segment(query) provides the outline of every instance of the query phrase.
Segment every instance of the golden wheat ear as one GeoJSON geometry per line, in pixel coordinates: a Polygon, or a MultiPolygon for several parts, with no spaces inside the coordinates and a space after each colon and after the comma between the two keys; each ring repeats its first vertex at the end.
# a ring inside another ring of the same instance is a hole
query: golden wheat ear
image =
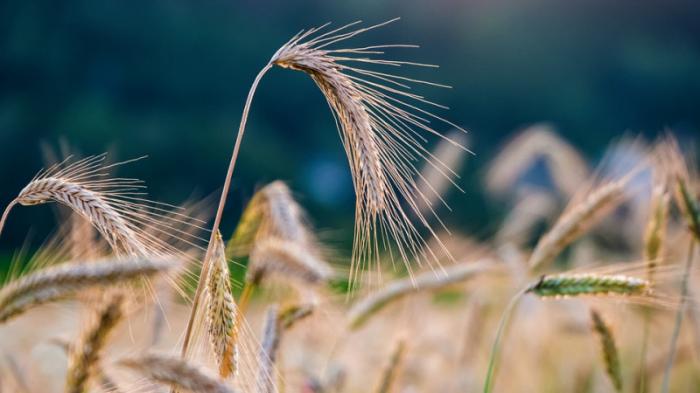
{"type": "MultiPolygon", "coordinates": [[[[303,32],[294,37],[275,53],[270,63],[281,67],[304,72],[312,78],[327,100],[335,118],[350,165],[356,196],[356,224],[351,281],[356,281],[357,275],[367,264],[377,262],[381,248],[387,248],[393,239],[399,258],[408,266],[414,259],[433,265],[438,263],[436,254],[425,241],[423,231],[438,238],[429,221],[430,215],[439,220],[434,209],[425,215],[421,209],[432,200],[433,189],[425,190],[419,186],[420,171],[416,167],[416,163],[424,160],[453,184],[458,176],[426,148],[427,137],[437,137],[467,151],[463,146],[439,133],[431,121],[441,122],[452,128],[461,128],[424,108],[428,106],[444,108],[411,91],[411,86],[419,84],[446,87],[441,85],[381,71],[381,67],[395,68],[407,65],[431,66],[417,63],[384,59],[372,56],[384,54],[383,49],[395,47],[412,47],[412,45],[377,45],[353,48],[331,49],[335,45],[365,32],[395,21],[391,20],[372,26],[351,30],[359,21],[333,30],[326,30],[324,26],[303,32]],[[422,228],[417,227],[409,218],[414,214],[422,228]]],[[[447,251],[439,240],[437,245],[447,251]]]]}
{"type": "Polygon", "coordinates": [[[163,238],[183,239],[195,246],[198,239],[195,235],[181,229],[182,225],[195,225],[199,224],[185,215],[171,210],[176,209],[172,206],[147,200],[143,182],[136,179],[109,177],[109,170],[117,166],[138,160],[132,160],[109,165],[105,163],[106,155],[102,154],[78,160],[67,159],[39,172],[34,178],[7,207],[0,223],[0,231],[10,211],[15,205],[29,206],[55,202],[67,207],[90,223],[103,237],[117,255],[128,256],[160,256],[180,253],[163,238]]]}

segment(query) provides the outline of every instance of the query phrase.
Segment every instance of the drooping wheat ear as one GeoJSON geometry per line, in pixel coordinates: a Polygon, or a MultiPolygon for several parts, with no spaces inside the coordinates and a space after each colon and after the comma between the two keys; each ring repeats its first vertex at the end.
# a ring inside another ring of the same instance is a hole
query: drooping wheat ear
{"type": "Polygon", "coordinates": [[[207,323],[210,340],[219,368],[219,375],[224,378],[233,374],[237,367],[238,350],[236,341],[238,336],[237,315],[238,311],[232,294],[230,277],[223,239],[219,233],[216,238],[217,244],[212,255],[211,267],[207,279],[207,323]]]}
{"type": "Polygon", "coordinates": [[[540,297],[547,298],[556,297],[597,296],[620,295],[649,295],[651,292],[651,285],[649,281],[634,277],[622,275],[607,275],[588,273],[570,274],[565,273],[553,275],[543,275],[539,281],[529,287],[527,293],[533,293],[540,297]]]}
{"type": "Polygon", "coordinates": [[[650,215],[645,232],[644,239],[644,254],[647,265],[647,277],[650,282],[653,282],[655,271],[661,257],[663,257],[664,246],[666,235],[666,227],[668,219],[668,214],[670,198],[668,194],[663,186],[658,186],[653,189],[652,193],[650,215]]]}
{"type": "MultiPolygon", "coordinates": [[[[142,256],[165,255],[177,251],[153,233],[167,233],[177,238],[183,235],[162,219],[168,211],[158,204],[144,199],[143,191],[145,187],[141,181],[135,179],[115,178],[108,178],[108,169],[127,162],[110,165],[104,165],[106,155],[102,154],[69,163],[70,158],[38,173],[9,206],[5,212],[5,218],[11,208],[17,204],[28,206],[53,202],[57,202],[68,207],[91,223],[107,241],[117,255],[142,256]]],[[[187,218],[176,215],[173,220],[182,222],[187,218]]]]}
{"type": "Polygon", "coordinates": [[[260,282],[266,275],[275,274],[294,279],[304,284],[316,284],[320,282],[325,282],[332,278],[334,274],[333,269],[324,261],[320,259],[310,250],[296,243],[275,238],[269,238],[257,243],[250,255],[250,260],[246,278],[246,281],[256,284],[260,282]]]}
{"type": "Polygon", "coordinates": [[[106,286],[142,277],[150,276],[176,266],[173,262],[162,260],[138,259],[116,260],[107,260],[88,264],[82,263],[76,263],[64,264],[40,270],[10,282],[0,290],[0,323],[5,322],[35,306],[65,297],[84,289],[99,286],[106,286]]]}
{"type": "Polygon", "coordinates": [[[71,393],[83,393],[88,391],[88,384],[90,379],[95,375],[94,371],[98,369],[102,350],[107,341],[108,336],[123,316],[122,309],[122,305],[124,298],[121,293],[116,293],[106,300],[105,306],[99,310],[96,318],[80,337],[76,344],[70,348],[66,384],[66,392],[71,393]]]}
{"type": "MultiPolygon", "coordinates": [[[[304,72],[310,76],[324,95],[334,115],[349,160],[357,198],[355,242],[352,269],[360,269],[378,255],[379,238],[391,237],[395,242],[401,258],[407,264],[412,257],[424,256],[435,257],[420,233],[409,218],[409,211],[413,211],[424,228],[437,238],[426,218],[420,211],[419,201],[425,201],[429,199],[419,188],[415,179],[420,176],[414,162],[423,158],[450,180],[456,175],[425,148],[425,134],[448,139],[432,128],[431,119],[459,128],[453,124],[421,108],[420,104],[437,105],[416,94],[409,91],[411,83],[435,84],[356,66],[363,64],[382,66],[421,65],[415,63],[373,58],[373,54],[383,54],[383,49],[408,45],[376,45],[362,48],[342,49],[330,49],[333,45],[390,22],[349,31],[357,22],[323,33],[324,26],[299,33],[277,51],[271,60],[271,64],[290,69],[304,72]],[[402,204],[402,200],[410,208],[407,212],[402,204]]],[[[456,146],[461,147],[457,142],[451,142],[456,146]]]]}
{"type": "Polygon", "coordinates": [[[484,260],[471,263],[462,263],[444,268],[444,273],[428,271],[414,277],[391,282],[385,287],[373,293],[367,297],[357,302],[348,312],[348,323],[351,328],[356,329],[362,326],[374,315],[389,304],[409,294],[423,291],[436,290],[467,280],[478,274],[494,267],[494,263],[490,260],[484,260]]]}
{"type": "Polygon", "coordinates": [[[529,260],[530,269],[537,269],[550,262],[568,245],[583,234],[601,218],[605,212],[609,211],[622,201],[625,193],[625,187],[631,177],[630,174],[618,180],[609,182],[595,189],[582,201],[573,203],[554,225],[538,242],[529,260]]]}
{"type": "Polygon", "coordinates": [[[218,378],[210,373],[206,370],[183,360],[162,355],[151,354],[147,354],[140,357],[121,360],[120,364],[138,373],[144,377],[155,382],[166,385],[178,390],[193,393],[235,393],[233,389],[226,385],[225,381],[218,378]]]}
{"type": "Polygon", "coordinates": [[[591,316],[593,324],[593,329],[599,337],[601,344],[601,349],[607,373],[614,387],[617,392],[622,392],[623,384],[619,357],[615,339],[610,329],[599,313],[593,309],[591,312],[591,316]]]}
{"type": "Polygon", "coordinates": [[[258,363],[258,380],[257,384],[259,393],[276,393],[274,374],[275,375],[274,365],[275,363],[279,346],[281,332],[277,306],[274,305],[268,308],[265,319],[258,363]]]}
{"type": "Polygon", "coordinates": [[[405,342],[402,338],[396,345],[393,351],[389,362],[382,373],[380,381],[375,391],[377,393],[388,393],[392,392],[397,379],[402,365],[405,349],[405,342]]]}

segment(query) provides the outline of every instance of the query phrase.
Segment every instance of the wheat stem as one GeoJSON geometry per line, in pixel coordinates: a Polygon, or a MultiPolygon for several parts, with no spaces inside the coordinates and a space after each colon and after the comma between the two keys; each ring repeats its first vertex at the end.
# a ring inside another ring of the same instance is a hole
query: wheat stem
{"type": "Polygon", "coordinates": [[[14,199],[14,200],[10,202],[3,213],[2,217],[0,219],[0,234],[1,236],[6,221],[9,214],[13,207],[18,203],[17,199],[14,199]]]}
{"type": "Polygon", "coordinates": [[[493,389],[494,379],[495,377],[501,340],[509,320],[522,296],[528,291],[528,287],[516,294],[509,302],[499,322],[490,354],[486,377],[483,392],[486,393],[491,393],[493,389]]]}
{"type": "Polygon", "coordinates": [[[689,290],[689,277],[692,266],[694,253],[695,240],[691,237],[685,268],[684,274],[681,285],[681,294],[680,303],[676,315],[676,317],[670,345],[669,353],[665,369],[661,391],[663,393],[668,393],[670,384],[671,373],[675,358],[677,347],[677,342],[679,338],[686,304],[686,300],[689,290]]]}
{"type": "Polygon", "coordinates": [[[181,352],[181,356],[185,357],[188,352],[196,315],[205,285],[205,281],[201,278],[207,276],[210,266],[209,260],[212,254],[213,248],[216,243],[215,239],[219,229],[230,186],[246,125],[251,103],[258,85],[261,79],[272,66],[269,62],[258,74],[255,79],[248,94],[244,108],[236,140],[220,197],[219,203],[212,228],[208,246],[202,267],[187,325],[181,352]]]}

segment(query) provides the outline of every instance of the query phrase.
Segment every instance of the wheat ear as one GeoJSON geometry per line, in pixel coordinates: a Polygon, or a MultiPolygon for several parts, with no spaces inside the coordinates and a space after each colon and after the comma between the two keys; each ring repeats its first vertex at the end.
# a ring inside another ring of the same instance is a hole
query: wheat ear
{"type": "Polygon", "coordinates": [[[631,179],[629,175],[618,180],[607,183],[592,191],[586,198],[570,207],[558,220],[555,224],[538,242],[529,260],[530,269],[537,269],[550,262],[568,245],[584,233],[601,218],[603,213],[609,210],[623,199],[626,184],[631,179]]]}
{"type": "Polygon", "coordinates": [[[297,243],[276,238],[269,238],[257,243],[250,255],[250,263],[245,281],[257,284],[267,275],[277,273],[289,278],[295,279],[305,284],[316,284],[327,281],[334,276],[333,269],[324,261],[318,258],[313,251],[297,243]]]}
{"type": "Polygon", "coordinates": [[[350,165],[356,196],[356,229],[351,278],[355,278],[362,265],[378,258],[379,236],[392,239],[396,244],[400,258],[407,264],[414,256],[437,263],[435,255],[409,218],[409,212],[414,214],[422,225],[437,241],[442,250],[449,254],[421,211],[421,202],[429,202],[430,198],[418,187],[416,180],[421,175],[414,165],[417,160],[424,159],[454,184],[455,173],[425,148],[422,133],[439,137],[466,151],[459,143],[450,140],[432,128],[431,119],[461,129],[452,123],[421,108],[422,104],[435,105],[423,97],[409,91],[412,83],[434,84],[355,66],[364,63],[385,66],[420,65],[415,63],[374,58],[366,55],[383,54],[382,50],[394,45],[378,45],[364,48],[342,49],[331,49],[332,45],[349,39],[367,31],[387,24],[394,20],[351,31],[353,23],[334,30],[323,32],[324,26],[299,33],[277,51],[271,60],[272,64],[308,74],[325,97],[334,115],[350,165]],[[401,201],[410,207],[408,211],[402,206],[401,201]]]}
{"type": "Polygon", "coordinates": [[[175,389],[193,393],[232,393],[236,392],[232,388],[228,387],[224,381],[208,373],[208,371],[200,368],[183,360],[166,356],[153,354],[147,354],[140,357],[121,360],[119,363],[123,366],[133,370],[148,379],[158,383],[167,385],[175,389]]]}
{"type": "Polygon", "coordinates": [[[71,393],[84,393],[88,391],[88,383],[91,377],[95,375],[95,370],[99,368],[101,353],[110,333],[123,316],[122,309],[122,304],[124,299],[122,294],[117,293],[108,298],[105,306],[100,309],[95,320],[81,336],[74,346],[69,349],[69,357],[66,384],[66,392],[71,393]]]}
{"type": "Polygon", "coordinates": [[[651,285],[648,280],[622,275],[606,275],[590,273],[562,273],[564,274],[547,275],[543,275],[539,281],[529,287],[527,291],[543,298],[552,298],[584,296],[604,296],[619,295],[628,296],[639,295],[641,296],[650,294],[651,290],[651,285]]]}
{"type": "Polygon", "coordinates": [[[593,325],[593,329],[599,337],[601,345],[601,350],[607,373],[614,387],[617,392],[622,392],[623,384],[618,352],[614,337],[610,329],[599,313],[594,310],[591,313],[591,317],[593,325]]]}
{"type": "Polygon", "coordinates": [[[348,323],[351,328],[356,329],[362,326],[374,315],[389,304],[409,294],[423,291],[436,290],[467,280],[484,271],[494,267],[492,260],[483,260],[471,263],[463,263],[447,267],[441,272],[428,271],[414,277],[391,282],[385,287],[373,293],[367,297],[357,302],[348,312],[348,323]]]}
{"type": "Polygon", "coordinates": [[[217,244],[212,255],[211,267],[207,279],[207,309],[206,313],[209,336],[219,369],[219,375],[224,378],[230,376],[236,369],[238,352],[236,343],[238,335],[237,315],[238,311],[231,290],[230,277],[223,239],[219,233],[216,238],[217,244]]]}
{"type": "Polygon", "coordinates": [[[18,315],[35,306],[67,296],[83,289],[98,286],[106,286],[125,281],[148,276],[164,271],[174,266],[172,262],[161,260],[133,259],[129,260],[107,260],[88,264],[80,263],[63,264],[58,266],[40,270],[10,282],[0,290],[0,323],[18,315]]]}

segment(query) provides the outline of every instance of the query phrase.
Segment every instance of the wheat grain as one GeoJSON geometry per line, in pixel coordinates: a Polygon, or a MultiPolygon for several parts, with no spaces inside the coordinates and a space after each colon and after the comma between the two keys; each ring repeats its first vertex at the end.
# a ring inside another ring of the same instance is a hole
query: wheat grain
{"type": "Polygon", "coordinates": [[[591,312],[591,316],[593,323],[593,330],[598,334],[601,344],[602,353],[607,373],[616,391],[621,392],[623,388],[623,384],[619,357],[617,348],[614,337],[610,329],[599,313],[594,310],[591,312]]]}
{"type": "Polygon", "coordinates": [[[653,189],[651,202],[650,217],[645,231],[644,240],[644,254],[647,266],[648,281],[653,282],[653,276],[660,259],[663,257],[664,246],[666,235],[666,227],[668,219],[669,200],[669,196],[663,187],[659,186],[653,189]]]}
{"type": "Polygon", "coordinates": [[[225,255],[224,244],[220,234],[217,234],[217,244],[212,255],[211,267],[207,279],[207,324],[211,343],[219,369],[219,376],[226,378],[236,371],[238,352],[236,341],[238,336],[237,315],[238,311],[231,292],[231,285],[228,265],[225,255]]]}
{"type": "Polygon", "coordinates": [[[175,265],[171,262],[164,260],[132,259],[128,260],[107,260],[88,264],[80,263],[63,264],[58,266],[40,270],[10,282],[0,290],[0,322],[4,322],[26,311],[32,307],[70,295],[85,288],[110,285],[142,277],[146,277],[167,270],[175,265]]]}
{"type": "Polygon", "coordinates": [[[125,359],[118,362],[123,366],[131,369],[145,377],[155,382],[167,385],[175,389],[193,393],[234,393],[235,391],[226,385],[225,382],[210,374],[205,370],[198,367],[183,360],[155,354],[147,354],[137,358],[125,359]]]}
{"type": "Polygon", "coordinates": [[[66,392],[71,393],[83,393],[88,391],[88,383],[91,377],[95,375],[95,370],[99,368],[101,353],[110,333],[123,316],[122,308],[123,298],[122,294],[117,293],[108,298],[104,306],[99,311],[96,319],[81,336],[74,346],[70,348],[66,384],[66,392]]]}

